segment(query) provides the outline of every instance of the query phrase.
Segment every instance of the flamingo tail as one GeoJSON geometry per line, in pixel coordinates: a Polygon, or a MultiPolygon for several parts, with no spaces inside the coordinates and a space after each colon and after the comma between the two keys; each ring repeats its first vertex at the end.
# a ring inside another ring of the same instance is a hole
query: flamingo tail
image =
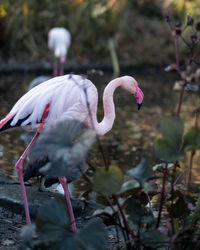
{"type": "Polygon", "coordinates": [[[11,126],[11,123],[14,117],[14,115],[8,114],[5,118],[0,121],[0,132],[1,132],[8,129],[21,126],[21,124],[31,115],[29,115],[26,117],[22,119],[19,119],[15,126],[11,126]]]}

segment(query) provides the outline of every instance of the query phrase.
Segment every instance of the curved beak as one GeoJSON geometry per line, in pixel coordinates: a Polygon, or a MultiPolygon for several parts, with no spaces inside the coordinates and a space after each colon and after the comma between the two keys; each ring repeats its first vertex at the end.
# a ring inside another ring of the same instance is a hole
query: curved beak
{"type": "Polygon", "coordinates": [[[137,85],[136,90],[135,96],[137,101],[138,106],[138,110],[140,110],[140,108],[141,108],[144,96],[144,95],[141,89],[140,89],[137,85]]]}

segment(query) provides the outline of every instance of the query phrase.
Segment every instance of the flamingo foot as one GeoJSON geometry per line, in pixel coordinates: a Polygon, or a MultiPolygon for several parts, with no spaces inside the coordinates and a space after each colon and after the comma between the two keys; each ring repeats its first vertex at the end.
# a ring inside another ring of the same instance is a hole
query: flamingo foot
{"type": "Polygon", "coordinates": [[[67,201],[68,206],[71,220],[72,224],[72,231],[75,232],[77,231],[77,229],[74,216],[73,210],[70,198],[69,192],[67,186],[67,181],[66,177],[59,177],[59,180],[64,190],[66,199],[67,201]]]}

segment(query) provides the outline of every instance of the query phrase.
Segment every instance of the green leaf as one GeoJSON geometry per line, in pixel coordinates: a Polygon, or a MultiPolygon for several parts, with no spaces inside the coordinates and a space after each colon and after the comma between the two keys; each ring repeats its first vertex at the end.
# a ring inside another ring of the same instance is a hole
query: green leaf
{"type": "Polygon", "coordinates": [[[160,123],[160,127],[159,129],[161,133],[162,134],[164,139],[168,140],[173,147],[178,149],[182,142],[182,138],[184,130],[184,126],[183,122],[180,118],[172,117],[166,117],[162,119],[160,123]]]}
{"type": "Polygon", "coordinates": [[[141,222],[141,218],[144,216],[145,212],[145,206],[138,200],[131,198],[133,199],[129,199],[127,203],[126,212],[129,216],[130,220],[135,224],[137,224],[141,222]]]}
{"type": "Polygon", "coordinates": [[[193,212],[190,217],[190,225],[193,226],[199,219],[200,221],[200,197],[199,195],[196,203],[196,205],[195,210],[193,212]]]}
{"type": "Polygon", "coordinates": [[[168,140],[164,139],[160,138],[162,139],[157,139],[154,143],[154,149],[156,157],[166,162],[174,162],[179,159],[182,155],[181,154],[168,140]]]}
{"type": "Polygon", "coordinates": [[[181,218],[186,217],[189,213],[189,209],[187,208],[187,204],[184,199],[182,194],[180,192],[180,195],[174,204],[173,204],[167,209],[169,213],[172,218],[181,218]]]}
{"type": "Polygon", "coordinates": [[[142,204],[139,200],[132,198],[128,200],[126,208],[126,213],[128,214],[129,218],[133,224],[139,224],[144,226],[153,227],[155,223],[155,219],[151,210],[142,204]]]}
{"type": "Polygon", "coordinates": [[[57,124],[55,127],[46,130],[41,134],[31,152],[30,158],[32,163],[31,166],[32,167],[36,165],[37,168],[38,164],[34,164],[35,159],[42,159],[44,158],[50,161],[45,165],[46,162],[42,165],[36,170],[36,174],[42,174],[47,175],[51,178],[55,178],[63,176],[67,177],[68,181],[72,181],[76,179],[81,177],[86,168],[85,160],[88,152],[91,146],[95,142],[96,135],[94,131],[89,129],[83,131],[83,124],[78,121],[74,120],[67,120],[57,124]]]}
{"type": "Polygon", "coordinates": [[[143,245],[145,245],[147,247],[152,247],[153,249],[157,249],[164,246],[168,245],[169,241],[169,238],[158,230],[156,229],[152,229],[152,230],[141,233],[140,238],[141,241],[143,245]]]}
{"type": "Polygon", "coordinates": [[[137,180],[141,183],[143,184],[144,182],[153,177],[154,177],[154,173],[151,166],[148,163],[145,159],[141,159],[143,160],[135,167],[127,171],[126,174],[131,177],[136,179],[137,180]]]}
{"type": "Polygon", "coordinates": [[[183,145],[182,147],[183,151],[194,150],[200,149],[200,128],[193,128],[189,130],[184,136],[183,141],[183,145]]]}
{"type": "MultiPolygon", "coordinates": [[[[76,234],[75,233],[74,238],[79,244],[79,248],[77,249],[95,250],[104,250],[106,247],[107,239],[108,241],[107,233],[103,224],[99,222],[92,222],[94,223],[90,223],[89,225],[85,227],[76,234]],[[85,248],[82,247],[84,246],[85,248]]],[[[77,248],[65,248],[68,249],[75,249],[77,248]]]]}
{"type": "Polygon", "coordinates": [[[121,169],[117,166],[112,166],[114,165],[110,166],[108,171],[105,170],[105,168],[98,168],[94,176],[94,189],[95,191],[100,193],[105,196],[109,196],[117,192],[121,187],[123,180],[123,175],[121,169]]]}
{"type": "Polygon", "coordinates": [[[59,150],[53,154],[49,156],[50,160],[50,162],[40,169],[40,173],[47,175],[50,177],[58,177],[65,176],[71,181],[75,179],[80,178],[85,171],[87,166],[85,162],[86,156],[88,152],[96,137],[95,131],[91,130],[86,130],[76,141],[74,145],[71,147],[64,148],[59,150]]]}
{"type": "Polygon", "coordinates": [[[55,199],[49,201],[44,205],[40,207],[36,220],[36,226],[37,232],[42,233],[48,234],[50,236],[56,239],[57,237],[63,233],[63,231],[71,231],[71,222],[68,210],[67,204],[65,200],[57,199],[56,201],[55,199]]]}
{"type": "Polygon", "coordinates": [[[123,183],[123,185],[122,185],[120,190],[119,190],[118,194],[122,196],[127,196],[137,193],[140,189],[141,191],[141,188],[139,182],[135,180],[130,180],[128,181],[123,183]]]}

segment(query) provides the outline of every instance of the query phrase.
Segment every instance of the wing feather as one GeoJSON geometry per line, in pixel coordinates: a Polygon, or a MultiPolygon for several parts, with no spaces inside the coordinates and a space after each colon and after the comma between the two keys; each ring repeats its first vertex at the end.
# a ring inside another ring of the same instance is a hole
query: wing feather
{"type": "Polygon", "coordinates": [[[87,80],[80,76],[76,75],[66,75],[64,76],[56,77],[46,81],[32,89],[19,99],[19,100],[10,111],[10,115],[14,117],[11,123],[11,126],[15,126],[19,120],[23,120],[21,125],[24,126],[30,124],[34,129],[36,124],[41,122],[42,115],[47,104],[50,104],[50,110],[47,117],[45,121],[46,126],[55,124],[59,121],[66,119],[75,119],[79,120],[83,122],[87,119],[88,115],[88,110],[86,102],[86,98],[83,88],[87,89],[88,96],[88,100],[90,103],[90,107],[96,109],[97,103],[97,92],[96,88],[91,81],[87,80]]]}

